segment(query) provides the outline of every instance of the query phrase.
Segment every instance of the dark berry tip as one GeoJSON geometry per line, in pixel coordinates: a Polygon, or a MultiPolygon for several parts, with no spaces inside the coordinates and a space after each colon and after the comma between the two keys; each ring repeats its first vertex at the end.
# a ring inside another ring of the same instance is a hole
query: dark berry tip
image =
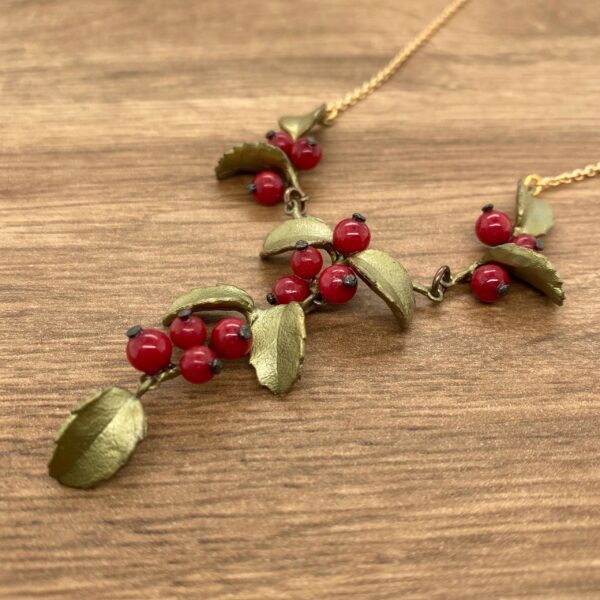
{"type": "Polygon", "coordinates": [[[275,296],[276,295],[271,292],[267,294],[266,299],[268,303],[272,305],[276,305],[277,304],[277,300],[275,296]]]}
{"type": "Polygon", "coordinates": [[[485,205],[481,209],[483,213],[493,210],[494,206],[492,203],[489,203],[485,205]]]}
{"type": "Polygon", "coordinates": [[[306,139],[309,146],[313,147],[317,145],[317,142],[315,138],[311,136],[308,136],[306,139]]]}
{"type": "Polygon", "coordinates": [[[497,292],[498,296],[502,297],[506,295],[509,291],[510,289],[510,285],[508,284],[500,284],[497,289],[497,292]]]}
{"type": "Polygon", "coordinates": [[[126,335],[130,340],[140,334],[143,330],[141,326],[140,325],[136,325],[127,330],[126,335]]]}
{"type": "Polygon", "coordinates": [[[252,333],[250,327],[247,325],[242,325],[239,330],[238,333],[239,337],[244,340],[250,340],[252,337],[252,333]]]}
{"type": "Polygon", "coordinates": [[[355,213],[352,215],[352,219],[356,221],[362,222],[366,222],[366,217],[359,213],[355,213]]]}
{"type": "Polygon", "coordinates": [[[212,361],[210,365],[211,370],[214,374],[218,374],[222,372],[223,368],[223,362],[219,359],[217,358],[212,361]]]}
{"type": "Polygon", "coordinates": [[[345,275],[343,278],[343,284],[345,287],[352,288],[356,287],[358,282],[356,276],[354,275],[348,274],[350,275],[345,275]]]}
{"type": "Polygon", "coordinates": [[[275,137],[276,135],[276,131],[272,130],[270,130],[265,134],[265,138],[267,139],[271,139],[275,137]]]}
{"type": "Polygon", "coordinates": [[[309,247],[309,243],[305,240],[298,240],[295,245],[295,249],[300,251],[305,250],[309,247]]]}
{"type": "Polygon", "coordinates": [[[257,188],[256,189],[256,185],[253,183],[246,185],[246,188],[249,193],[255,193],[257,188]]]}
{"type": "Polygon", "coordinates": [[[189,309],[184,309],[180,310],[177,314],[177,317],[183,320],[187,320],[192,314],[192,310],[188,308],[189,309]]]}
{"type": "Polygon", "coordinates": [[[538,238],[537,240],[536,238],[535,245],[536,249],[541,250],[539,251],[544,250],[545,245],[543,240],[538,238]]]}

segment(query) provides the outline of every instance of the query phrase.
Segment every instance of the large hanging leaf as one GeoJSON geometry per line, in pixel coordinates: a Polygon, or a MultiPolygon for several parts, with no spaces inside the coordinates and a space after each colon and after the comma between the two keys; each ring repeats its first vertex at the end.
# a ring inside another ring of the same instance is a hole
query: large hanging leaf
{"type": "Polygon", "coordinates": [[[517,196],[517,215],[516,222],[513,233],[517,235],[522,233],[526,233],[535,236],[540,236],[546,234],[553,226],[553,211],[550,205],[545,201],[533,195],[528,187],[527,188],[521,180],[518,185],[517,196]]]}
{"type": "Polygon", "coordinates": [[[55,441],[55,449],[49,464],[49,474],[63,484],[71,487],[88,488],[110,477],[126,463],[138,443],[146,434],[146,421],[141,402],[128,391],[117,387],[102,390],[76,407],[61,428],[55,441]]]}
{"type": "Polygon", "coordinates": [[[241,312],[246,315],[254,310],[254,301],[245,291],[235,286],[223,284],[218,284],[215,286],[199,288],[195,288],[175,300],[169,309],[168,313],[163,319],[163,326],[168,327],[180,311],[188,308],[194,312],[204,310],[232,310],[241,312]]]}
{"type": "Polygon", "coordinates": [[[314,110],[307,114],[296,116],[284,116],[279,119],[279,124],[282,130],[286,131],[295,140],[307,133],[316,125],[320,123],[326,111],[326,105],[322,104],[314,110]]]}
{"type": "Polygon", "coordinates": [[[265,310],[258,310],[252,315],[251,322],[253,341],[250,358],[250,363],[254,366],[259,382],[277,395],[282,395],[288,392],[300,376],[304,358],[306,332],[305,331],[305,315],[300,305],[295,302],[283,305],[279,305],[265,310]]]}
{"type": "Polygon", "coordinates": [[[292,187],[300,188],[296,172],[287,155],[277,147],[264,142],[257,143],[245,143],[233,148],[222,156],[215,169],[217,179],[222,180],[243,173],[257,173],[272,168],[277,169],[283,173],[292,187]]]}
{"type": "Polygon", "coordinates": [[[263,244],[263,248],[261,254],[263,258],[271,256],[294,249],[297,241],[304,240],[315,247],[320,248],[326,248],[332,246],[332,239],[333,235],[332,231],[326,223],[320,219],[313,217],[306,216],[286,221],[274,228],[268,235],[263,244]]]}
{"type": "Polygon", "coordinates": [[[550,261],[542,254],[533,250],[510,243],[488,248],[480,263],[484,264],[490,262],[497,262],[509,266],[516,277],[530,284],[546,295],[556,304],[562,305],[565,296],[562,288],[563,282],[550,261]]]}
{"type": "Polygon", "coordinates": [[[346,261],[367,284],[371,289],[385,301],[401,325],[405,326],[409,324],[414,315],[415,301],[411,280],[407,272],[402,265],[385,252],[373,249],[368,249],[347,258],[346,261]]]}

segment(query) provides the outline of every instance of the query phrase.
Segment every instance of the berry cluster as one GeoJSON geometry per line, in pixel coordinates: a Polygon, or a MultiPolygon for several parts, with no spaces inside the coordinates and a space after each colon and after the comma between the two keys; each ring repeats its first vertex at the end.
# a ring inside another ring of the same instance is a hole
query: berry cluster
{"type": "MultiPolygon", "coordinates": [[[[296,242],[296,247],[290,261],[293,274],[279,278],[274,284],[272,291],[267,296],[267,301],[271,304],[286,304],[293,301],[302,302],[311,295],[311,287],[315,286],[320,299],[332,304],[342,304],[352,300],[357,290],[358,280],[353,268],[343,264],[334,264],[322,270],[323,258],[320,251],[303,240],[296,242]]],[[[345,219],[338,223],[333,232],[333,247],[341,256],[348,256],[366,249],[369,245],[371,237],[370,231],[363,216],[357,213],[350,218],[345,219]]]]}
{"type": "Polygon", "coordinates": [[[127,333],[129,339],[126,350],[129,362],[135,369],[152,376],[172,367],[172,354],[174,345],[183,351],[179,359],[179,369],[183,377],[191,383],[206,383],[222,370],[222,359],[240,359],[249,352],[252,344],[252,336],[251,329],[243,319],[231,317],[220,320],[214,327],[211,333],[209,346],[204,345],[207,338],[207,328],[205,322],[190,310],[181,310],[170,325],[168,335],[159,329],[143,329],[139,326],[132,327],[127,333]]]}
{"type": "MultiPolygon", "coordinates": [[[[270,131],[265,135],[268,143],[280,149],[288,156],[295,168],[299,170],[310,170],[317,166],[321,159],[322,153],[321,147],[313,137],[302,137],[295,141],[288,133],[281,131],[270,131]]],[[[252,183],[248,185],[248,191],[253,194],[257,202],[266,206],[274,205],[283,199],[286,187],[283,178],[275,171],[267,170],[256,174],[252,183]]]]}
{"type": "MultiPolygon", "coordinates": [[[[513,243],[517,245],[540,253],[545,248],[541,239],[529,234],[513,235],[513,222],[506,213],[494,209],[493,204],[488,204],[482,207],[482,212],[475,225],[475,231],[478,238],[484,245],[495,246],[507,243],[513,243]]],[[[497,264],[485,264],[477,268],[473,273],[471,280],[471,289],[476,298],[485,303],[494,303],[504,297],[510,289],[510,277],[505,268],[497,264]]]]}

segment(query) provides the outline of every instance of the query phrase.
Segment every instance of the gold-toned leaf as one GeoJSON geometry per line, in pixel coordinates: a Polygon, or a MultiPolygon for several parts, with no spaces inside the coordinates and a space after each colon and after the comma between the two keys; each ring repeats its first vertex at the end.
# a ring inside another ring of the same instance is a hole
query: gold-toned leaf
{"type": "Polygon", "coordinates": [[[510,267],[515,277],[528,283],[546,295],[556,304],[562,305],[565,296],[562,288],[563,282],[550,261],[542,254],[531,249],[510,243],[493,247],[489,247],[480,263],[497,262],[510,267]]]}
{"type": "Polygon", "coordinates": [[[222,156],[215,169],[217,179],[222,180],[243,173],[257,173],[270,168],[275,168],[282,172],[292,186],[300,189],[296,172],[287,155],[277,147],[265,142],[247,143],[236,146],[222,156]]]}
{"type": "Polygon", "coordinates": [[[168,327],[180,311],[186,309],[192,310],[193,312],[205,310],[231,310],[240,312],[247,315],[254,310],[254,301],[245,291],[235,286],[223,284],[219,284],[209,287],[195,288],[175,300],[169,309],[167,314],[162,321],[164,326],[168,327]]]}
{"type": "Polygon", "coordinates": [[[540,236],[546,234],[553,226],[553,211],[550,205],[542,199],[533,195],[528,187],[527,188],[521,180],[518,185],[517,196],[517,216],[513,234],[517,235],[522,233],[526,233],[535,236],[540,236]]]}
{"type": "Polygon", "coordinates": [[[307,114],[296,116],[284,116],[279,119],[279,126],[291,136],[295,140],[307,133],[316,125],[320,123],[326,111],[326,104],[322,104],[314,110],[307,114]]]}
{"type": "Polygon", "coordinates": [[[331,246],[333,235],[332,231],[326,223],[320,219],[308,216],[304,216],[299,218],[286,221],[274,228],[268,235],[263,244],[263,248],[261,254],[263,258],[276,255],[283,252],[293,250],[297,241],[304,240],[315,247],[320,248],[327,248],[331,246]]]}
{"type": "Polygon", "coordinates": [[[295,302],[283,305],[279,305],[268,309],[255,311],[251,318],[251,325],[253,340],[250,358],[250,363],[254,366],[259,382],[277,395],[282,395],[288,392],[300,376],[304,358],[306,332],[305,331],[305,315],[300,305],[295,302]]]}
{"type": "Polygon", "coordinates": [[[401,325],[405,326],[409,324],[413,317],[415,308],[415,299],[411,279],[403,266],[385,252],[373,249],[368,249],[347,258],[346,261],[367,284],[371,289],[385,301],[401,325]]]}
{"type": "Polygon", "coordinates": [[[138,443],[146,434],[146,421],[141,403],[138,398],[126,390],[115,387],[102,390],[78,405],[68,417],[58,433],[53,454],[49,463],[49,474],[63,484],[71,487],[88,488],[110,477],[126,463],[138,443]]]}

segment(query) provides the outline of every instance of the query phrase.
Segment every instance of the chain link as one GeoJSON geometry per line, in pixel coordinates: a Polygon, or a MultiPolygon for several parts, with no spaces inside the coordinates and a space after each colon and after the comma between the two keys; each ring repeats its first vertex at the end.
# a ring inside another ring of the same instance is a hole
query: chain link
{"type": "Polygon", "coordinates": [[[329,124],[343,112],[368,97],[392,77],[403,64],[418,50],[427,42],[466,4],[469,0],[453,0],[447,7],[391,60],[385,67],[369,80],[334,103],[327,105],[326,112],[322,121],[329,124]]]}
{"type": "Polygon", "coordinates": [[[455,284],[452,277],[450,267],[446,265],[442,265],[434,275],[431,285],[427,286],[413,281],[413,290],[425,296],[430,300],[434,302],[441,302],[447,289],[455,284]]]}
{"type": "Polygon", "coordinates": [[[563,185],[567,185],[572,183],[577,182],[600,175],[600,162],[567,172],[552,177],[542,177],[536,174],[529,175],[525,180],[525,185],[529,187],[533,195],[537,196],[546,189],[563,185]]]}
{"type": "Polygon", "coordinates": [[[305,214],[306,208],[306,202],[308,202],[310,198],[301,190],[294,186],[290,186],[285,190],[284,197],[284,211],[286,215],[295,218],[300,218],[305,214]]]}

